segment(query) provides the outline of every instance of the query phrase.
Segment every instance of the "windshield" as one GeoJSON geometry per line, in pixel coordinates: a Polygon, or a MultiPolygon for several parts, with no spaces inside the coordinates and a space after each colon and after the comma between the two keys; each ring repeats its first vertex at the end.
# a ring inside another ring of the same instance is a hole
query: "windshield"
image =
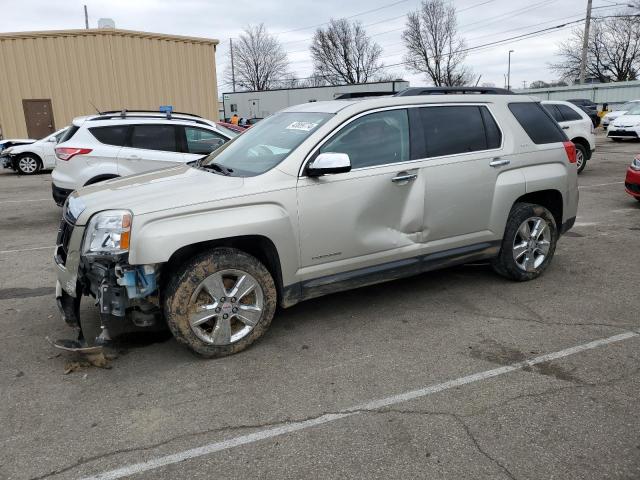
{"type": "Polygon", "coordinates": [[[624,104],[618,109],[621,111],[627,111],[637,106],[640,106],[640,102],[628,102],[624,104]]]}
{"type": "Polygon", "coordinates": [[[640,105],[635,104],[637,105],[633,106],[626,111],[625,115],[640,115],[640,105]]]}
{"type": "Polygon", "coordinates": [[[216,129],[226,135],[230,138],[232,138],[236,137],[239,133],[239,132],[234,131],[222,125],[218,124],[216,124],[216,129]]]}
{"type": "Polygon", "coordinates": [[[214,163],[225,167],[232,176],[253,176],[261,174],[273,168],[282,161],[320,126],[330,118],[333,114],[305,112],[281,112],[273,115],[257,124],[208,156],[201,164],[206,165],[214,163]]]}

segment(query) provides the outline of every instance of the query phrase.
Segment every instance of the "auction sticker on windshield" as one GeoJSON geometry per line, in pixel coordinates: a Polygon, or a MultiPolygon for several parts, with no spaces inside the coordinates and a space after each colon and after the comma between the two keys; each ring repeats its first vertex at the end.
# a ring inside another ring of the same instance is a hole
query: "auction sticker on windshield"
{"type": "Polygon", "coordinates": [[[287,125],[286,129],[293,130],[311,131],[312,130],[319,124],[315,123],[301,121],[291,123],[288,127],[287,125]]]}

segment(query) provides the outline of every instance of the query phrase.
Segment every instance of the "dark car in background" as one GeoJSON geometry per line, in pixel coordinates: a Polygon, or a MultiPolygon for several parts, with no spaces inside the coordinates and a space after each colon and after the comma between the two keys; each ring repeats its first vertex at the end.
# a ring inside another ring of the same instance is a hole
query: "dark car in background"
{"type": "Polygon", "coordinates": [[[598,127],[600,123],[600,118],[598,114],[597,104],[592,101],[588,99],[571,99],[567,101],[572,103],[580,108],[588,114],[593,123],[594,127],[598,127]]]}

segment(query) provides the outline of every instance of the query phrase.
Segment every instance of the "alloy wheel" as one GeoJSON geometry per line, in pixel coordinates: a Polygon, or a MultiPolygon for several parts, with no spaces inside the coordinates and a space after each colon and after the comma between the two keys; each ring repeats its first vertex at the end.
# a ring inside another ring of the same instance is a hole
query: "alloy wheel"
{"type": "Polygon", "coordinates": [[[27,156],[19,159],[18,163],[18,167],[21,172],[28,174],[34,173],[38,167],[38,161],[32,157],[27,156]]]}
{"type": "Polygon", "coordinates": [[[192,330],[199,339],[210,345],[227,345],[235,343],[248,335],[260,320],[264,307],[264,292],[258,281],[250,274],[241,270],[227,269],[216,272],[204,279],[198,286],[191,297],[189,312],[189,323],[192,330]]]}
{"type": "Polygon", "coordinates": [[[579,172],[582,167],[584,162],[584,156],[583,152],[579,149],[576,149],[576,166],[579,172]]]}
{"type": "Polygon", "coordinates": [[[551,243],[551,231],[546,220],[540,217],[535,216],[529,218],[523,222],[518,229],[513,242],[513,258],[515,262],[520,269],[528,272],[535,271],[544,262],[548,255],[551,243]]]}

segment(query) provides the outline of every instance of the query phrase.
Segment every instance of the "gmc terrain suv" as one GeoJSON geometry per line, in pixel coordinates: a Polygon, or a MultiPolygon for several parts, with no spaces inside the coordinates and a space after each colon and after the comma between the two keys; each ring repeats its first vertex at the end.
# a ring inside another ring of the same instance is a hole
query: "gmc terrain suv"
{"type": "Polygon", "coordinates": [[[306,299],[467,262],[487,260],[500,275],[518,281],[535,279],[550,265],[559,236],[573,226],[578,203],[576,148],[541,104],[523,95],[457,95],[403,96],[354,101],[318,102],[294,106],[269,117],[196,163],[108,181],[73,192],[64,207],[55,256],[57,271],[57,301],[67,323],[80,329],[80,345],[98,345],[123,331],[168,326],[175,338],[203,357],[216,357],[240,352],[265,333],[278,306],[286,308],[306,299]],[[100,315],[100,328],[89,328],[79,313],[80,298],[93,296],[100,315]]]}

